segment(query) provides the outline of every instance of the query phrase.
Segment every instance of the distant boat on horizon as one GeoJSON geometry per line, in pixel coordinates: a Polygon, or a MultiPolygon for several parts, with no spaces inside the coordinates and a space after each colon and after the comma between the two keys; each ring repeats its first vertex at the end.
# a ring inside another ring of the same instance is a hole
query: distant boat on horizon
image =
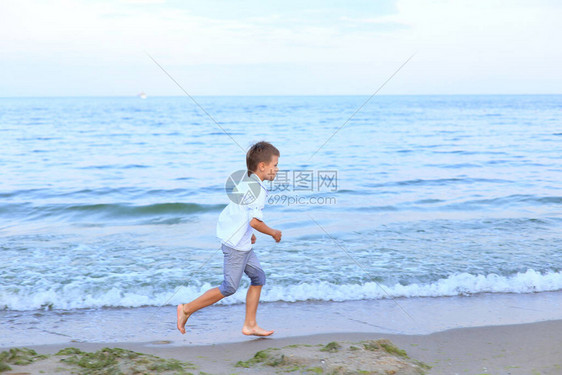
{"type": "Polygon", "coordinates": [[[147,97],[146,93],[142,92],[137,95],[137,96],[141,98],[142,99],[146,99],[147,97]]]}

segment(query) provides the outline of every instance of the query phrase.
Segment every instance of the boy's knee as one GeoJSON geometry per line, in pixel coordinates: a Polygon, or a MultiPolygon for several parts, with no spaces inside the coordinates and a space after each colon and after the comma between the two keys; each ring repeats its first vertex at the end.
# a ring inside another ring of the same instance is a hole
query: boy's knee
{"type": "Polygon", "coordinates": [[[251,280],[251,285],[257,286],[261,286],[265,285],[266,281],[266,276],[264,271],[260,269],[257,269],[255,273],[252,275],[251,280]]]}
{"type": "Polygon", "coordinates": [[[237,289],[234,285],[227,283],[223,282],[219,287],[219,290],[224,297],[227,297],[234,294],[237,290],[237,289]]]}

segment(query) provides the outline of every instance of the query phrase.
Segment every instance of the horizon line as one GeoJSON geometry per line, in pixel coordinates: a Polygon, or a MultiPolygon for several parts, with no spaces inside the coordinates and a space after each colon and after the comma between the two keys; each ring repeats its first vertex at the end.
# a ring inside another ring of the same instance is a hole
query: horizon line
{"type": "MultiPolygon", "coordinates": [[[[551,96],[562,95],[562,93],[476,93],[458,93],[452,94],[379,94],[378,97],[403,97],[426,96],[551,96]]],[[[225,95],[221,94],[195,94],[196,97],[339,97],[346,96],[350,97],[359,96],[368,96],[371,94],[250,94],[246,95],[240,94],[225,95]]],[[[139,98],[140,93],[131,95],[28,95],[6,96],[0,96],[0,99],[14,99],[37,98],[139,98]]],[[[147,98],[166,98],[183,97],[179,94],[175,95],[149,95],[145,93],[147,98]]]]}

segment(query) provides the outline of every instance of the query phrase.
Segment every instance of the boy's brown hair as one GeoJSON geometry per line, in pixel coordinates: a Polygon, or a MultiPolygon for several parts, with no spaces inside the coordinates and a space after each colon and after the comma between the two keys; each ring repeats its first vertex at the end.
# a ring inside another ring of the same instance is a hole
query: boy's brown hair
{"type": "Polygon", "coordinates": [[[256,171],[259,163],[262,162],[269,163],[274,155],[276,156],[280,156],[280,152],[276,147],[269,143],[264,141],[261,141],[251,146],[247,153],[246,158],[247,170],[248,178],[251,174],[251,173],[256,171]]]}

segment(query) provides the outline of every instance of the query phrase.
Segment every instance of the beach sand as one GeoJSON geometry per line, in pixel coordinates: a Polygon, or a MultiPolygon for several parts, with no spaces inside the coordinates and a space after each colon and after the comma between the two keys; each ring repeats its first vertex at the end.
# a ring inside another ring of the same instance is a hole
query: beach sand
{"type": "MultiPolygon", "coordinates": [[[[261,304],[258,315],[261,326],[277,330],[270,338],[248,338],[239,333],[244,313],[244,305],[216,306],[200,311],[189,319],[186,335],[182,335],[175,329],[175,306],[126,309],[106,309],[69,311],[0,312],[0,350],[17,347],[29,347],[41,354],[53,354],[64,348],[75,347],[92,353],[105,347],[122,348],[165,358],[189,362],[196,366],[192,373],[229,374],[244,374],[275,373],[278,368],[256,364],[247,368],[235,367],[237,362],[250,360],[258,351],[297,345],[319,345],[315,351],[331,342],[350,343],[360,346],[362,341],[386,339],[406,352],[410,358],[432,366],[427,374],[519,374],[523,375],[546,374],[562,374],[562,292],[523,294],[486,294],[467,297],[413,298],[387,300],[328,302],[267,303],[261,304]]],[[[59,365],[56,357],[21,367],[12,366],[13,370],[6,373],[53,373],[59,365]]]]}
{"type": "MultiPolygon", "coordinates": [[[[334,333],[280,338],[248,339],[240,342],[209,345],[193,345],[177,346],[167,342],[133,343],[119,343],[109,345],[105,343],[75,343],[73,346],[85,351],[95,351],[107,346],[124,348],[139,352],[152,354],[164,358],[172,358],[193,363],[197,369],[191,371],[196,374],[201,371],[213,374],[244,374],[275,373],[276,369],[270,366],[243,368],[235,366],[237,362],[249,360],[259,351],[269,348],[279,348],[297,345],[325,345],[331,342],[350,342],[357,343],[367,340],[388,339],[399,348],[405,350],[410,358],[424,362],[432,367],[426,374],[510,374],[514,375],[551,374],[562,374],[562,320],[526,324],[479,327],[456,329],[424,335],[401,335],[366,333],[334,333]]],[[[13,370],[5,373],[22,373],[39,374],[41,369],[47,373],[57,367],[55,358],[25,366],[12,366],[13,370]]],[[[38,345],[31,347],[41,354],[52,354],[69,345],[38,345]]],[[[329,353],[324,354],[329,358],[329,353]]]]}

